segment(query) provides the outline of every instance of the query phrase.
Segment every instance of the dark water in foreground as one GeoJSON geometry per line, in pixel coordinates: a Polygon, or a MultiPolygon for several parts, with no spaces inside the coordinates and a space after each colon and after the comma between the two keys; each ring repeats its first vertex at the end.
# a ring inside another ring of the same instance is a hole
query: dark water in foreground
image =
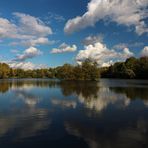
{"type": "Polygon", "coordinates": [[[148,81],[134,80],[108,80],[102,79],[98,82],[79,82],[48,80],[0,80],[0,148],[43,148],[47,147],[54,148],[148,148],[148,81]]]}

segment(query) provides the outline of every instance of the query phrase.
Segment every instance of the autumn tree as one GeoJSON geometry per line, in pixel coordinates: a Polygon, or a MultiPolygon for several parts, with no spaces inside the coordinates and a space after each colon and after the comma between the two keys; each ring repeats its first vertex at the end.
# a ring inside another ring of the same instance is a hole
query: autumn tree
{"type": "Polygon", "coordinates": [[[9,77],[10,69],[9,65],[4,63],[0,63],[0,76],[1,80],[3,78],[8,78],[9,77]]]}

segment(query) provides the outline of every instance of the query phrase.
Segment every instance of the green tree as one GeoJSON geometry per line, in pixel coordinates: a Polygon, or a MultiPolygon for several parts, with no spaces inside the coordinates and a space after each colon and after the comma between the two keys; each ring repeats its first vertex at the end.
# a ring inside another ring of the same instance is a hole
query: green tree
{"type": "Polygon", "coordinates": [[[86,60],[82,63],[82,71],[84,75],[84,80],[95,80],[99,79],[100,75],[99,70],[97,66],[97,63],[91,61],[91,60],[88,59],[86,60]]]}
{"type": "Polygon", "coordinates": [[[69,64],[65,64],[62,66],[57,68],[57,77],[61,79],[64,79],[69,80],[74,79],[73,70],[73,66],[69,64]]]}
{"type": "Polygon", "coordinates": [[[9,77],[10,69],[9,65],[4,63],[0,63],[0,76],[1,80],[3,78],[8,78],[9,77]]]}
{"type": "Polygon", "coordinates": [[[137,72],[138,78],[148,78],[148,57],[141,57],[139,60],[139,67],[137,71],[139,72],[137,72]]]}

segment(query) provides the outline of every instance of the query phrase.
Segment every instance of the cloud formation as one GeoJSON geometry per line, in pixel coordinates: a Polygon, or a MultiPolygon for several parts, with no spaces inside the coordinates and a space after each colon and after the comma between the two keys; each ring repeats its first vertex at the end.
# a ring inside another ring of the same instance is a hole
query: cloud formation
{"type": "Polygon", "coordinates": [[[4,18],[0,18],[0,36],[1,40],[3,38],[18,38],[19,37],[17,27],[16,25],[12,23],[8,20],[4,18]]]}
{"type": "Polygon", "coordinates": [[[55,54],[60,53],[71,52],[75,52],[77,50],[77,46],[76,45],[72,45],[72,46],[65,44],[67,43],[63,43],[57,48],[53,48],[51,52],[51,53],[55,54]]]}
{"type": "Polygon", "coordinates": [[[15,59],[13,60],[16,61],[24,61],[28,59],[30,59],[37,56],[42,54],[42,52],[36,48],[35,47],[31,47],[27,49],[21,54],[17,55],[15,59]]]}
{"type": "Polygon", "coordinates": [[[9,65],[11,68],[15,68],[26,69],[34,69],[35,65],[33,63],[29,62],[18,62],[20,63],[16,62],[10,62],[9,65]]]}
{"type": "Polygon", "coordinates": [[[27,14],[20,13],[16,12],[18,13],[13,13],[14,16],[18,18],[19,28],[20,30],[19,31],[24,34],[26,34],[38,36],[46,36],[52,34],[52,32],[51,28],[47,26],[38,18],[31,16],[27,14]]]}
{"type": "Polygon", "coordinates": [[[113,49],[108,49],[105,44],[98,42],[93,45],[91,43],[90,45],[84,46],[84,50],[80,50],[77,56],[76,55],[76,59],[77,63],[82,64],[80,63],[87,59],[91,59],[93,61],[97,62],[99,66],[108,66],[114,62],[124,60],[134,55],[128,48],[124,48],[121,52],[119,51],[117,51],[113,49]]]}
{"type": "Polygon", "coordinates": [[[101,42],[102,44],[104,37],[104,35],[103,34],[99,34],[97,35],[91,35],[86,37],[82,42],[84,45],[88,45],[98,43],[96,42],[101,42]]]}
{"type": "Polygon", "coordinates": [[[145,20],[148,16],[147,13],[148,1],[146,0],[90,0],[90,1],[87,6],[87,12],[81,16],[78,16],[72,19],[68,20],[68,21],[65,26],[64,31],[67,33],[72,33],[81,29],[83,29],[90,26],[94,26],[97,22],[101,20],[115,22],[118,24],[128,26],[132,26],[135,28],[135,32],[140,35],[146,32],[148,32],[148,28],[146,24],[145,20]]]}
{"type": "Polygon", "coordinates": [[[141,56],[148,56],[148,46],[145,46],[141,53],[141,56]]]}
{"type": "Polygon", "coordinates": [[[11,39],[16,40],[11,44],[17,45],[22,43],[23,44],[30,46],[35,46],[38,44],[47,44],[50,42],[47,37],[47,36],[52,34],[52,29],[43,22],[43,21],[36,17],[26,14],[16,12],[18,13],[13,13],[15,20],[11,21],[5,18],[0,17],[0,35],[1,39],[11,39]]]}
{"type": "Polygon", "coordinates": [[[31,62],[22,62],[10,61],[12,62],[7,62],[11,68],[18,69],[22,69],[27,70],[32,69],[30,70],[35,69],[39,69],[47,67],[46,66],[42,64],[34,64],[31,62]]]}

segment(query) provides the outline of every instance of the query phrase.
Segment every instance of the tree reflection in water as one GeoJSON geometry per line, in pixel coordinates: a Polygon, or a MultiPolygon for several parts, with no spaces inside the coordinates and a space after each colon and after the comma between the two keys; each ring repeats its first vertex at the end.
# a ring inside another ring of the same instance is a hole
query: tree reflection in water
{"type": "MultiPolygon", "coordinates": [[[[88,108],[93,109],[97,111],[100,111],[107,107],[108,105],[112,104],[116,104],[120,107],[125,107],[129,105],[131,101],[137,99],[141,99],[144,103],[146,106],[148,103],[148,89],[147,85],[136,85],[129,85],[132,84],[137,84],[132,80],[127,82],[119,80],[111,81],[100,80],[100,82],[84,81],[61,81],[57,80],[39,79],[27,79],[21,80],[17,79],[19,80],[8,80],[0,81],[0,92],[2,93],[6,93],[9,89],[14,90],[18,89],[21,96],[22,94],[22,99],[25,92],[19,90],[23,90],[30,89],[35,87],[44,88],[60,88],[62,93],[65,97],[73,95],[77,96],[79,102],[83,104],[88,108]],[[145,87],[140,87],[143,86],[145,87]]],[[[53,102],[60,105],[61,104],[65,104],[70,100],[60,101],[59,103],[57,98],[55,98],[51,100],[53,102]]],[[[33,96],[27,96],[31,98],[32,98],[28,100],[28,104],[29,100],[33,100],[30,103],[35,103],[33,98],[31,97],[33,96]]],[[[76,107],[76,102],[72,104],[76,107]]]]}
{"type": "MultiPolygon", "coordinates": [[[[56,146],[59,141],[63,141],[60,147],[64,147],[68,141],[72,143],[77,140],[81,141],[85,141],[89,148],[130,148],[132,147],[139,148],[148,146],[148,107],[147,109],[148,101],[148,83],[135,80],[100,80],[99,82],[83,81],[65,81],[41,79],[35,80],[10,80],[0,81],[0,145],[2,138],[6,139],[7,143],[12,142],[17,143],[21,140],[23,145],[28,140],[36,142],[46,142],[50,146],[50,142],[54,140],[57,141],[53,144],[56,146]]],[[[78,145],[70,145],[70,147],[83,147],[79,142],[78,145]]]]}
{"type": "Polygon", "coordinates": [[[84,81],[86,82],[77,81],[71,82],[73,81],[63,81],[57,84],[61,86],[60,87],[64,96],[70,96],[73,94],[77,96],[79,101],[80,102],[84,104],[87,108],[93,109],[97,111],[100,111],[107,107],[107,106],[111,104],[116,105],[119,107],[125,107],[129,105],[132,100],[137,99],[141,99],[144,103],[146,106],[148,103],[147,104],[148,97],[148,87],[141,88],[140,86],[130,86],[130,87],[124,83],[124,87],[121,87],[123,85],[120,83],[121,86],[120,87],[116,86],[113,87],[112,84],[110,87],[109,83],[106,87],[106,84],[101,84],[104,82],[96,82],[84,81]]]}

